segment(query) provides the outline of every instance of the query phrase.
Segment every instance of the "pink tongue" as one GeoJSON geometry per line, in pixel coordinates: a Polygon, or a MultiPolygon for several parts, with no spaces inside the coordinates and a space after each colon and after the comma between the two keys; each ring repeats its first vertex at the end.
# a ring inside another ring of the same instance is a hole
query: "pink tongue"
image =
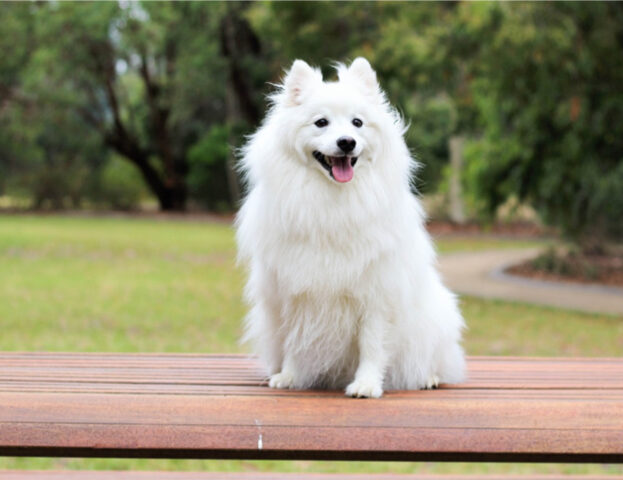
{"type": "Polygon", "coordinates": [[[350,158],[346,157],[340,157],[336,158],[334,157],[333,161],[332,172],[334,179],[341,183],[345,183],[350,181],[353,177],[354,171],[350,163],[350,158]]]}

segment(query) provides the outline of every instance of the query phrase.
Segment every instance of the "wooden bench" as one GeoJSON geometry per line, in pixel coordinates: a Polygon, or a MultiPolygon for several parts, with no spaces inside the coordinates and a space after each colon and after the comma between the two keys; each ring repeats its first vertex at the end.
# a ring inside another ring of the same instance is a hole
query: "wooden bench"
{"type": "MultiPolygon", "coordinates": [[[[237,355],[81,354],[27,353],[1,353],[0,358],[0,456],[26,456],[282,459],[558,462],[588,462],[623,463],[623,359],[589,359],[473,357],[468,360],[469,382],[432,391],[388,392],[380,399],[349,399],[340,392],[269,390],[253,357],[237,355]]],[[[22,478],[29,473],[13,472],[9,478],[22,478]]],[[[174,474],[163,474],[163,478],[182,479],[174,474]]],[[[60,478],[44,472],[40,478],[60,478]]],[[[139,474],[129,474],[128,478],[141,478],[139,474]]]]}

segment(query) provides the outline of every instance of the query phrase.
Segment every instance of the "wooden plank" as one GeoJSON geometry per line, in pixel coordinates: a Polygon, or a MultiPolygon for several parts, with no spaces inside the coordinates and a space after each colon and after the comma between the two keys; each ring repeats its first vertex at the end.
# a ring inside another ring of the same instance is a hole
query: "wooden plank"
{"type": "MultiPolygon", "coordinates": [[[[264,386],[266,382],[261,370],[251,357],[239,355],[220,355],[102,354],[0,353],[0,382],[3,386],[3,391],[10,388],[9,382],[19,382],[19,392],[29,384],[35,387],[49,383],[101,383],[109,386],[129,384],[148,385],[185,385],[216,386],[233,385],[264,386]]],[[[598,389],[623,389],[623,371],[620,360],[604,358],[584,359],[531,359],[512,357],[471,357],[469,364],[469,381],[454,388],[506,388],[551,389],[555,388],[598,389]]]]}
{"type": "Polygon", "coordinates": [[[401,460],[623,462],[623,359],[536,359],[475,357],[468,360],[470,380],[461,386],[446,386],[436,391],[389,392],[381,399],[348,399],[340,392],[310,391],[277,391],[268,389],[255,359],[243,356],[2,353],[0,357],[0,455],[99,456],[197,458],[263,458],[401,460]]]}
{"type": "Polygon", "coordinates": [[[309,473],[230,472],[226,473],[206,472],[152,472],[144,471],[140,472],[132,471],[0,471],[0,477],[4,480],[115,480],[296,480],[300,479],[307,480],[379,480],[383,479],[398,480],[622,480],[623,476],[617,475],[569,475],[553,474],[531,475],[447,475],[413,474],[333,474],[309,473]]]}

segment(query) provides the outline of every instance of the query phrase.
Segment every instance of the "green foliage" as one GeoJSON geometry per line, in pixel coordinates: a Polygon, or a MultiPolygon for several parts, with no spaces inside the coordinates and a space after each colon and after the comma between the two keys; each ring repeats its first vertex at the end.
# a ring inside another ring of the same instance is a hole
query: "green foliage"
{"type": "MultiPolygon", "coordinates": [[[[98,137],[104,158],[111,150],[138,167],[146,183],[165,208],[183,208],[185,201],[186,154],[188,149],[212,123],[222,122],[225,75],[219,51],[218,27],[223,5],[204,3],[126,4],[94,2],[90,3],[53,3],[31,4],[28,8],[6,7],[12,15],[0,19],[0,30],[11,31],[18,15],[23,27],[31,27],[26,57],[16,48],[0,64],[5,75],[0,75],[0,83],[6,77],[19,86],[20,97],[10,97],[10,118],[0,109],[0,119],[14,125],[16,113],[30,117],[13,130],[42,127],[59,132],[57,143],[67,150],[72,150],[72,142],[82,142],[84,138],[98,137]],[[52,118],[39,116],[42,110],[58,115],[74,115],[80,118],[80,131],[59,128],[52,118]]],[[[7,139],[6,149],[11,156],[16,149],[17,139],[11,135],[7,139]]],[[[8,173],[14,174],[20,159],[9,161],[8,173]]],[[[87,159],[76,168],[94,168],[87,159]]],[[[0,135],[0,153],[4,150],[0,135]]]]}
{"type": "Polygon", "coordinates": [[[533,205],[547,223],[560,227],[569,237],[585,242],[605,237],[621,238],[623,234],[621,192],[623,188],[623,81],[623,51],[620,40],[623,35],[623,8],[620,4],[546,3],[504,5],[502,22],[491,38],[481,60],[478,80],[474,82],[474,96],[480,112],[484,135],[469,150],[470,185],[490,213],[510,196],[515,195],[533,205]]]}
{"type": "Polygon", "coordinates": [[[277,76],[297,58],[301,58],[322,68],[325,74],[334,74],[330,62],[347,60],[363,50],[370,52],[371,46],[377,32],[380,19],[377,15],[379,7],[373,2],[293,2],[278,2],[257,3],[250,9],[248,16],[253,26],[259,33],[274,63],[272,70],[277,76]]]}
{"type": "MultiPolygon", "coordinates": [[[[112,150],[138,167],[144,180],[164,208],[183,208],[187,195],[211,209],[233,203],[227,156],[223,153],[226,125],[246,125],[242,130],[254,128],[263,110],[263,98],[295,58],[303,58],[331,73],[331,60],[347,61],[360,54],[370,58],[389,97],[411,123],[406,142],[423,165],[416,182],[422,192],[433,192],[443,185],[443,172],[448,163],[448,140],[455,135],[466,137],[466,184],[469,200],[484,214],[490,214],[510,198],[531,204],[546,223],[557,226],[568,236],[588,243],[604,237],[622,238],[623,184],[623,68],[623,7],[616,3],[516,3],[482,2],[423,3],[377,2],[303,2],[75,3],[1,4],[0,10],[0,191],[18,187],[36,196],[36,184],[48,185],[38,191],[73,189],[71,194],[47,193],[43,197],[76,197],[75,179],[90,177],[112,150]],[[72,181],[55,177],[64,171],[76,173],[72,181]]],[[[227,140],[237,147],[242,142],[238,129],[227,140]]]]}
{"type": "Polygon", "coordinates": [[[90,184],[105,157],[105,152],[98,137],[71,110],[59,110],[45,104],[34,110],[28,109],[12,111],[13,116],[8,126],[8,133],[13,137],[5,153],[7,173],[6,187],[10,192],[29,192],[31,207],[56,209],[69,208],[79,208],[83,200],[88,197],[90,184]]]}
{"type": "Polygon", "coordinates": [[[102,169],[91,192],[91,197],[97,204],[102,205],[115,210],[133,210],[138,208],[141,198],[146,196],[145,187],[140,175],[136,168],[120,158],[113,154],[109,160],[102,169]]]}
{"type": "Polygon", "coordinates": [[[227,198],[227,174],[225,166],[231,154],[230,142],[230,127],[218,125],[211,128],[206,135],[197,142],[189,151],[188,157],[189,165],[188,183],[191,196],[209,209],[216,210],[224,210],[232,207],[223,200],[227,198]]]}
{"type": "Polygon", "coordinates": [[[256,3],[248,15],[270,50],[276,64],[276,72],[297,58],[302,58],[321,67],[326,77],[331,78],[334,74],[330,61],[346,61],[362,54],[371,60],[392,103],[398,106],[410,124],[406,141],[424,167],[418,174],[417,185],[419,191],[429,192],[435,189],[441,177],[441,170],[447,162],[448,138],[456,130],[459,113],[454,95],[459,87],[449,86],[445,78],[458,76],[457,57],[451,55],[447,39],[449,32],[448,25],[455,9],[435,4],[396,4],[376,2],[338,2],[329,4],[325,2],[277,2],[266,5],[256,3]],[[284,41],[285,37],[296,41],[284,41]]]}
{"type": "Polygon", "coordinates": [[[446,97],[439,96],[422,100],[418,99],[407,104],[403,115],[410,120],[410,127],[406,135],[407,142],[416,158],[422,165],[415,182],[418,192],[429,193],[437,190],[443,177],[444,166],[447,165],[449,153],[448,148],[448,140],[454,129],[456,114],[452,101],[446,97]]]}
{"type": "Polygon", "coordinates": [[[530,262],[532,267],[536,270],[563,276],[580,276],[584,278],[593,279],[597,277],[598,272],[589,264],[582,264],[581,259],[574,261],[578,256],[578,252],[571,252],[566,255],[561,254],[557,249],[551,247],[530,262]]]}

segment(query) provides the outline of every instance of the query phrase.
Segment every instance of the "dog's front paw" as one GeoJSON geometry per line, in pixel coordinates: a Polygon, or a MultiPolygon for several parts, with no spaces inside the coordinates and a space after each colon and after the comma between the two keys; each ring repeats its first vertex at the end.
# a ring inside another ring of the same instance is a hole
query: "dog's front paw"
{"type": "Polygon", "coordinates": [[[428,379],[424,387],[426,389],[434,389],[438,388],[440,381],[438,376],[436,375],[431,375],[428,379]]]}
{"type": "Polygon", "coordinates": [[[349,385],[348,385],[345,392],[347,396],[360,398],[364,397],[371,398],[381,398],[383,391],[381,384],[377,381],[369,379],[356,379],[349,385]]]}
{"type": "Polygon", "coordinates": [[[274,374],[270,377],[269,382],[269,387],[273,388],[282,389],[286,389],[293,388],[294,384],[294,377],[291,373],[284,371],[274,374]]]}

